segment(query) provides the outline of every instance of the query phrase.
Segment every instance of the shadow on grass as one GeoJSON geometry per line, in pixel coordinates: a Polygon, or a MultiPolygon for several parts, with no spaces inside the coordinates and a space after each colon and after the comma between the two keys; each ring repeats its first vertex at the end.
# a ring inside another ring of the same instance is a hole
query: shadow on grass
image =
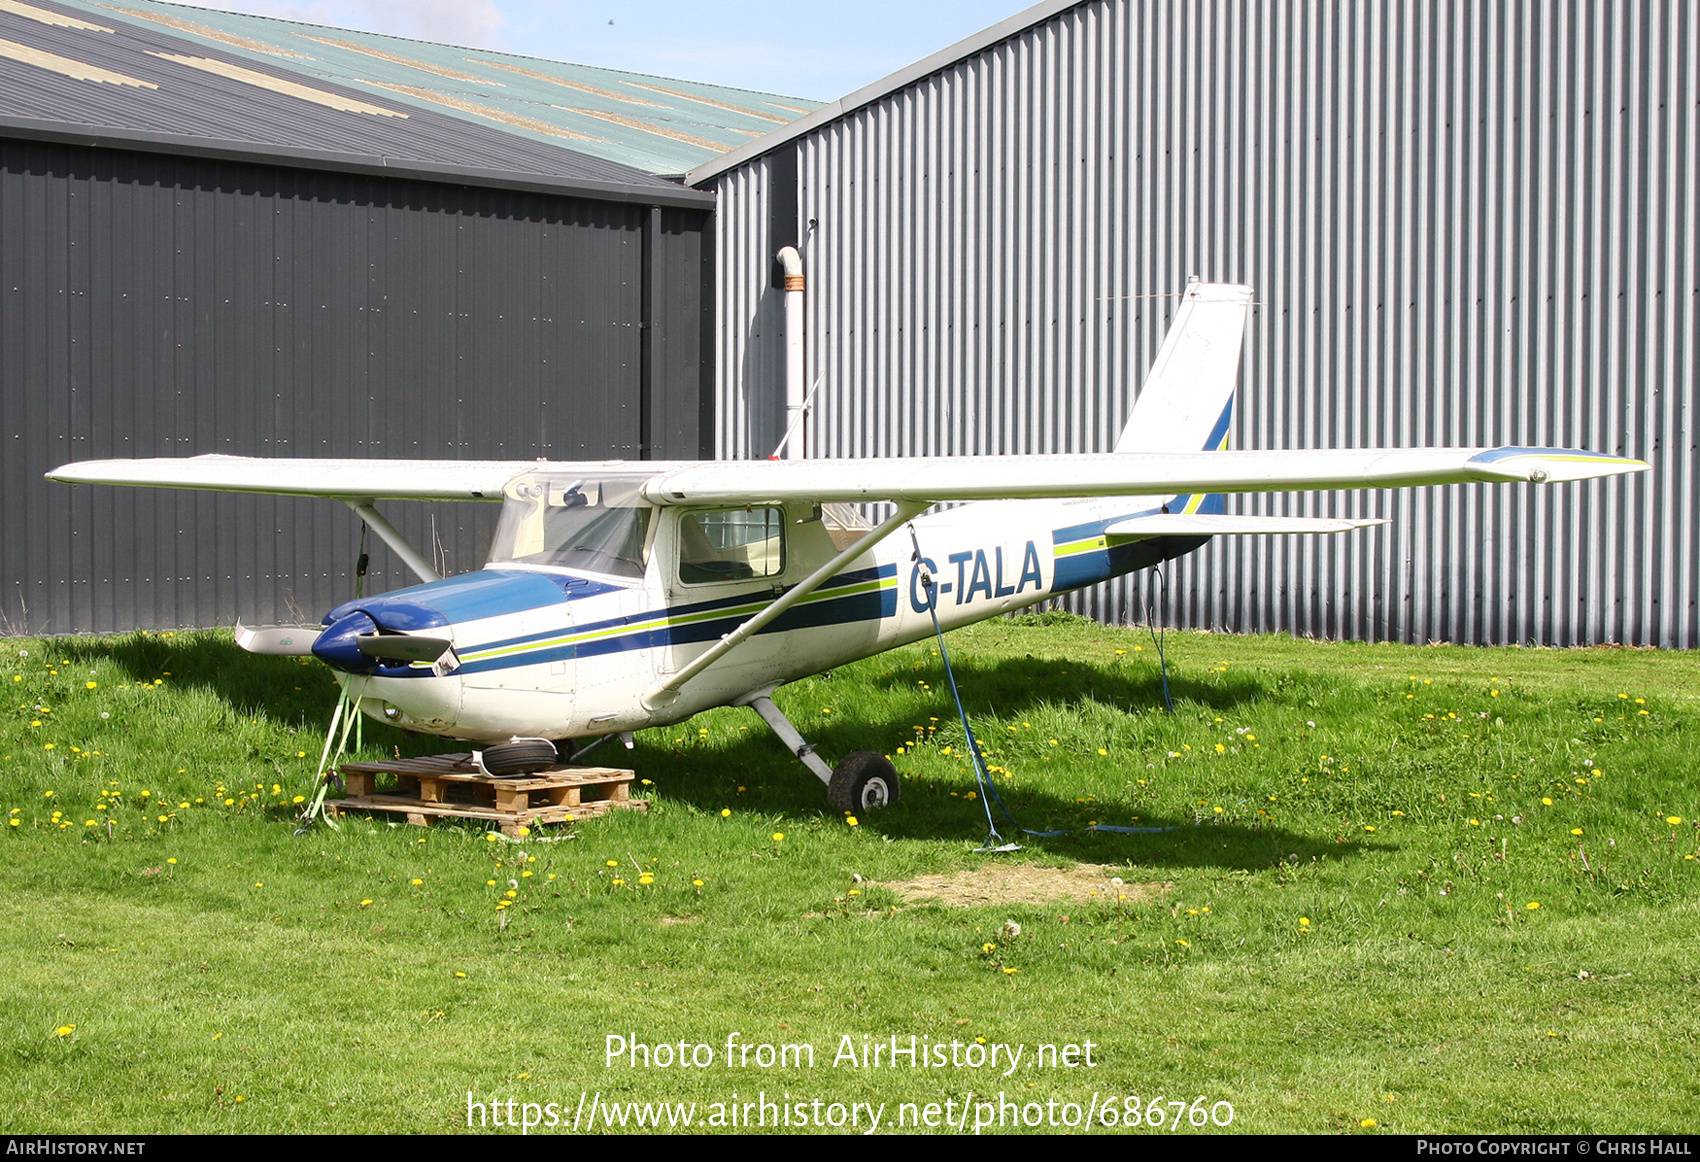
{"type": "MultiPolygon", "coordinates": [[[[1125,711],[1161,710],[1164,706],[1162,677],[1153,669],[1038,658],[1030,654],[1023,658],[1007,658],[988,664],[976,658],[952,659],[958,689],[971,715],[1009,715],[1046,704],[1094,702],[1125,711]]],[[[1219,712],[1270,698],[1269,685],[1246,677],[1226,676],[1208,682],[1170,671],[1169,691],[1176,704],[1184,702],[1219,712]]],[[[913,692],[917,675],[925,674],[939,700],[954,714],[943,669],[936,661],[929,667],[887,673],[869,682],[885,692],[913,692]]]]}
{"type": "MultiPolygon", "coordinates": [[[[328,669],[315,659],[305,666],[296,658],[255,654],[239,649],[227,635],[206,632],[177,634],[169,638],[159,634],[135,634],[99,639],[59,639],[51,648],[77,663],[112,662],[123,668],[133,681],[148,682],[162,678],[174,690],[194,689],[205,692],[225,703],[233,715],[248,718],[266,717],[324,737],[340,694],[328,669]]],[[[438,738],[409,734],[367,718],[363,724],[365,747],[408,756],[432,754],[454,749],[457,744],[438,738]]]]}
{"type": "MultiPolygon", "coordinates": [[[[1146,816],[1137,825],[1175,829],[1136,835],[1081,831],[1090,821],[1128,822],[1108,801],[1087,805],[1028,785],[1004,794],[1011,813],[1035,831],[1070,830],[1068,835],[1039,838],[1024,835],[993,806],[994,821],[1003,838],[1052,855],[1092,862],[1179,869],[1193,867],[1252,871],[1295,856],[1300,860],[1349,858],[1366,849],[1363,844],[1301,834],[1273,824],[1197,823],[1191,818],[1146,816]]],[[[328,728],[337,693],[325,667],[288,658],[246,653],[221,634],[185,634],[172,637],[132,634],[117,638],[57,641],[54,648],[76,662],[115,662],[137,682],[163,677],[174,689],[204,690],[244,717],[266,716],[321,733],[328,728]]],[[[651,734],[631,753],[611,744],[588,761],[631,766],[654,783],[646,792],[717,815],[724,808],[796,818],[823,817],[838,825],[821,786],[750,714],[748,738],[698,752],[675,750],[651,734]]],[[[1160,706],[1159,677],[1130,668],[1028,658],[983,663],[970,658],[956,667],[973,715],[1019,712],[1038,705],[1094,702],[1119,708],[1160,706]]],[[[962,798],[963,786],[909,778],[900,804],[860,823],[868,832],[889,838],[978,843],[986,836],[985,810],[979,800],[962,798]]],[[[1271,695],[1269,688],[1247,678],[1202,682],[1179,678],[1170,682],[1177,701],[1217,711],[1271,695]]],[[[868,747],[908,716],[901,712],[880,725],[852,715],[810,728],[811,738],[829,757],[868,747]]],[[[429,736],[411,736],[367,719],[364,749],[413,756],[464,749],[465,744],[429,736]]],[[[854,679],[894,694],[913,690],[908,674],[854,679]]],[[[949,697],[936,687],[931,696],[947,707],[949,697]]]]}
{"type": "MultiPolygon", "coordinates": [[[[1030,786],[1015,791],[999,788],[1012,815],[1034,831],[1067,830],[1070,834],[1041,838],[1023,834],[993,803],[992,816],[1003,841],[1020,843],[1026,850],[1088,862],[1179,869],[1192,867],[1247,871],[1266,868],[1284,859],[1304,861],[1351,858],[1377,845],[1299,833],[1272,823],[1246,824],[1146,813],[1135,826],[1174,829],[1146,834],[1081,831],[1091,822],[1127,823],[1123,810],[1102,802],[1089,805],[1030,786]]],[[[628,761],[655,782],[643,791],[715,816],[723,810],[783,818],[823,818],[828,826],[841,825],[819,782],[764,732],[752,731],[747,740],[691,752],[640,742],[628,761]]],[[[898,805],[857,820],[864,831],[891,840],[957,841],[976,847],[986,836],[986,811],[980,800],[963,797],[964,783],[907,778],[898,805]]]]}

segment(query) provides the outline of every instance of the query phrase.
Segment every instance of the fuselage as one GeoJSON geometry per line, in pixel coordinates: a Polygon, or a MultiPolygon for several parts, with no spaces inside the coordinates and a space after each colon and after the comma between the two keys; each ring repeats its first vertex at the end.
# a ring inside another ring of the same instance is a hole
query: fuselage
{"type": "Polygon", "coordinates": [[[552,556],[557,560],[591,559],[595,569],[508,559],[472,573],[352,602],[331,611],[315,652],[335,667],[365,713],[406,729],[487,744],[524,736],[564,740],[664,725],[934,633],[931,601],[945,630],[995,616],[1191,551],[1203,538],[1156,537],[1124,542],[1105,537],[1105,526],[1152,510],[1209,511],[1215,498],[1193,497],[978,502],[922,516],[849,562],[787,612],[680,687],[676,698],[652,706],[643,696],[836,555],[866,531],[837,525],[816,506],[779,505],[707,510],[655,506],[642,516],[641,556],[634,539],[615,561],[605,530],[596,551],[576,546],[552,556]],[[353,649],[357,634],[419,634],[449,641],[453,650],[436,664],[376,662],[353,649]]]}

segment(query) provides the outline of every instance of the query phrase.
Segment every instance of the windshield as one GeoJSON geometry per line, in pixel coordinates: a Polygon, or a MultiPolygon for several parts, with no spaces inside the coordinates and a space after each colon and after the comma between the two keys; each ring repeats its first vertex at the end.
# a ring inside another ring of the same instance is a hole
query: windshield
{"type": "Polygon", "coordinates": [[[643,501],[640,489],[651,473],[586,475],[538,472],[520,476],[505,486],[503,507],[488,562],[493,566],[512,563],[559,567],[631,578],[643,577],[652,508],[643,501]]]}

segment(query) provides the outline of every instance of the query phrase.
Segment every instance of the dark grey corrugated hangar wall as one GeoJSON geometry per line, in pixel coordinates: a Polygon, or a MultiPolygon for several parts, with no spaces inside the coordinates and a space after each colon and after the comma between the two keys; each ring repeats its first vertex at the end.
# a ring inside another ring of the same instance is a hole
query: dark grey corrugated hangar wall
{"type": "MultiPolygon", "coordinates": [[[[360,522],[336,502],[49,484],[41,474],[64,461],[210,453],[289,457],[570,458],[698,457],[703,211],[5,138],[0,152],[0,632],[62,633],[311,618],[351,595],[360,522]]],[[[449,572],[476,567],[486,551],[497,505],[381,505],[416,545],[429,546],[449,572]]],[[[369,592],[412,583],[414,578],[374,539],[369,592]]]]}

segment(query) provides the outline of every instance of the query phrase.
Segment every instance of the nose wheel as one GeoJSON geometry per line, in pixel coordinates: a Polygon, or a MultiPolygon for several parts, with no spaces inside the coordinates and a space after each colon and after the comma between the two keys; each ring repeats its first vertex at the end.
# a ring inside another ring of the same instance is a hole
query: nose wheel
{"type": "Polygon", "coordinates": [[[507,776],[545,771],[555,766],[559,760],[554,743],[541,739],[516,739],[506,743],[485,747],[482,751],[483,768],[491,775],[507,776]]]}

